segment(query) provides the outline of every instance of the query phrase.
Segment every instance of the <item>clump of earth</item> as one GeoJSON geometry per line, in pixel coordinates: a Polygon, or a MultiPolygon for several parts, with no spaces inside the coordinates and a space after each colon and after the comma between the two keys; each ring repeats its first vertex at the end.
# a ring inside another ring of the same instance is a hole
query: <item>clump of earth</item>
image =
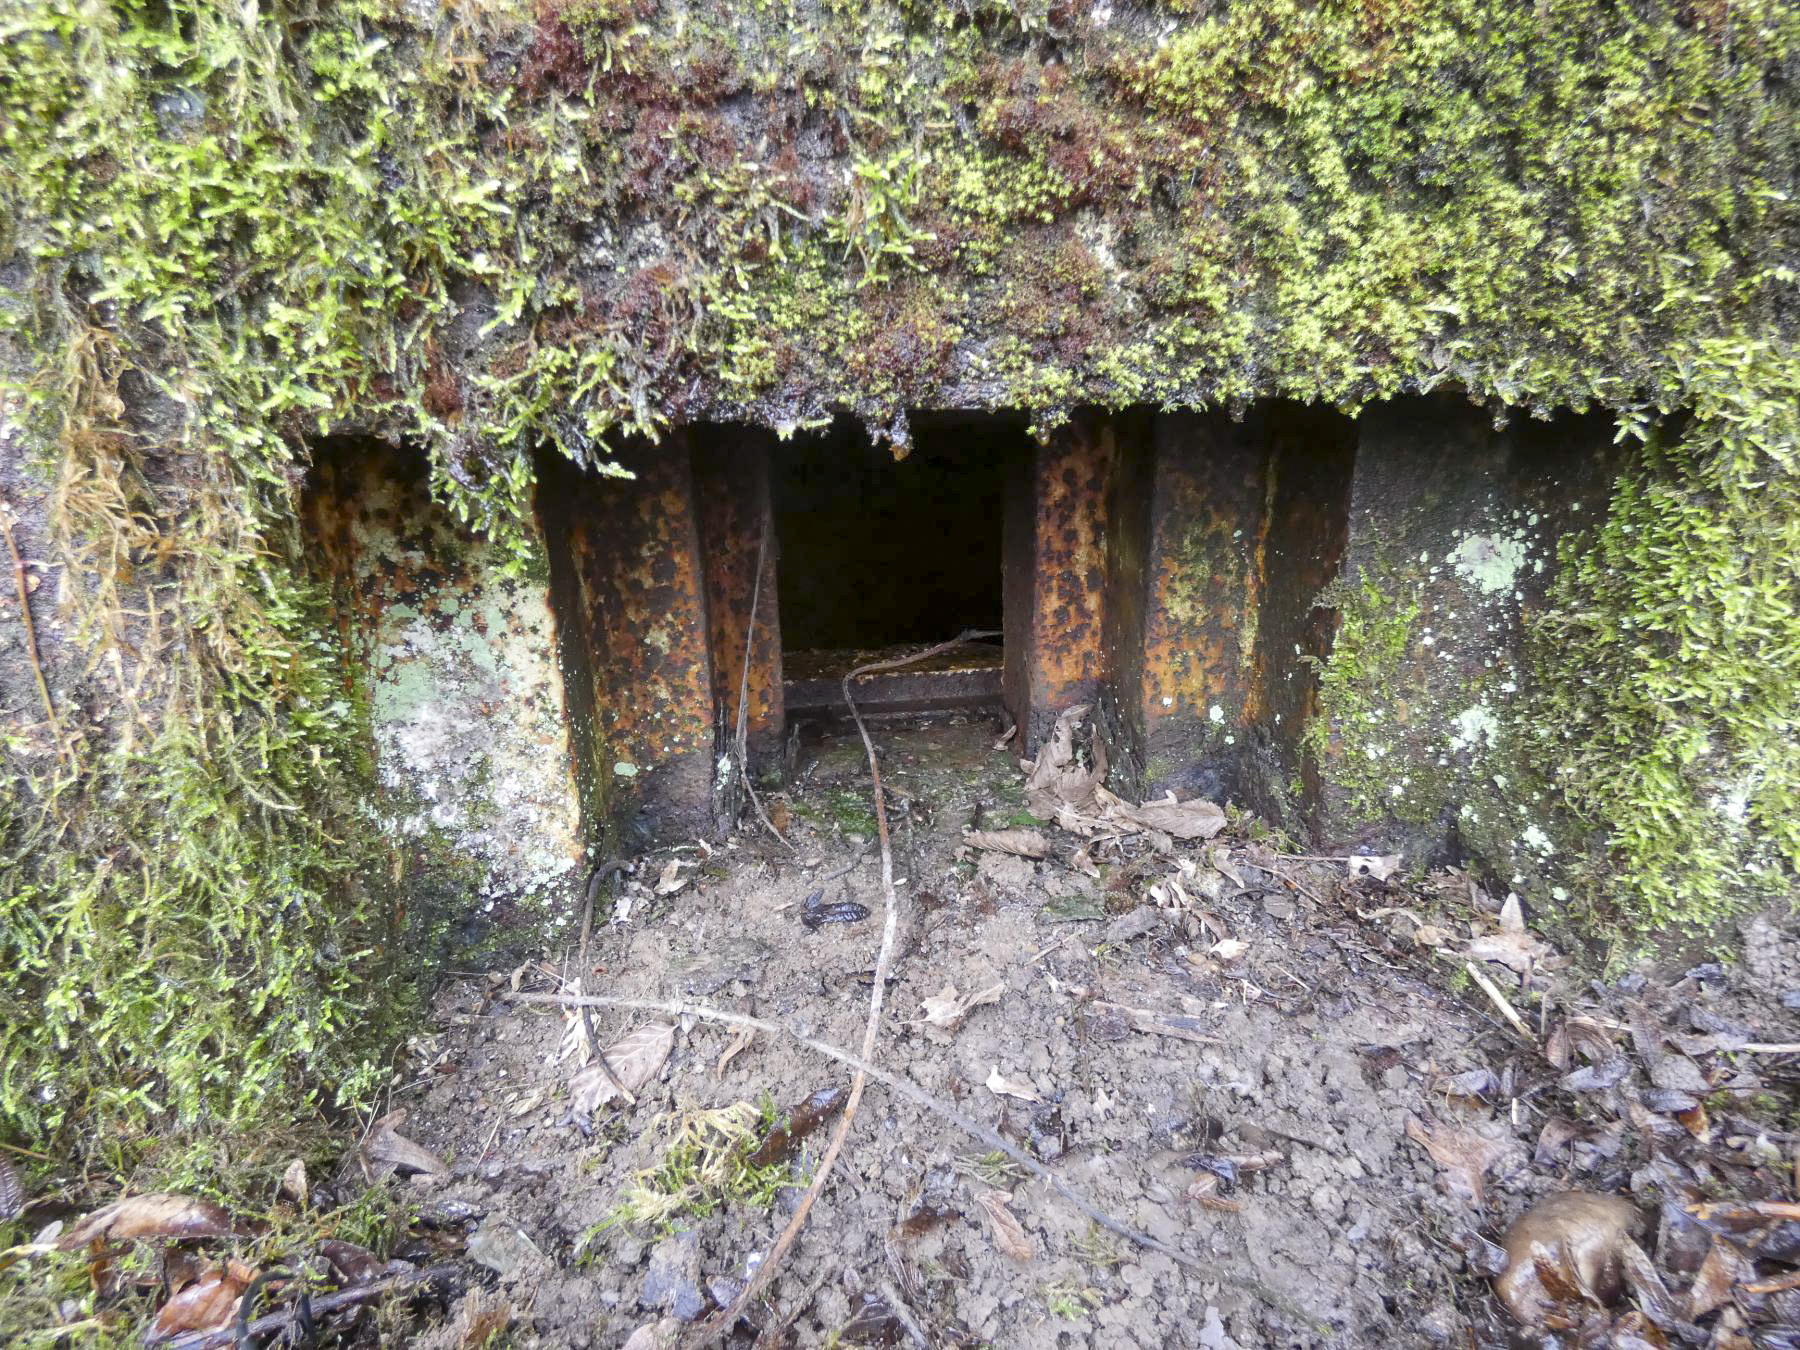
{"type": "MultiPolygon", "coordinates": [[[[872,1081],[820,1200],[763,1297],[726,1334],[729,1344],[1078,1346],[1465,1345],[1601,1334],[1639,1317],[1645,1345],[1688,1339],[1647,1319],[1636,1284],[1603,1306],[1576,1298],[1561,1329],[1519,1327],[1491,1292],[1508,1226],[1538,1200],[1570,1190],[1625,1197],[1672,1302],[1660,1315],[1719,1345],[1787,1343],[1749,1338],[1800,1322],[1800,1292],[1743,1293],[1754,1272],[1800,1258],[1800,1225],[1766,1213],[1733,1220],[1694,1205],[1735,1195],[1764,1206],[1793,1201],[1796,1057],[1758,1047],[1795,1039],[1800,965],[1787,915],[1747,920],[1741,965],[1662,963],[1608,983],[1587,976],[1460,871],[1409,881],[1378,866],[1296,858],[1248,818],[1210,839],[1069,836],[1026,815],[1018,760],[985,718],[971,716],[876,726],[893,834],[900,929],[875,1062],[1004,1138],[1150,1247],[1096,1224],[1054,1187],[912,1098],[872,1081]],[[1681,1300],[1716,1241],[1748,1261],[1735,1292],[1701,1314],[1681,1300]],[[969,846],[967,834],[1039,829],[1050,845],[1043,858],[969,846]]],[[[504,1307],[514,1344],[609,1347],[668,1343],[731,1304],[785,1227],[830,1135],[851,1071],[785,1036],[646,1011],[593,1008],[593,1042],[631,1057],[620,1076],[648,1067],[631,1103],[601,1080],[574,1010],[512,995],[586,992],[741,1013],[850,1050],[861,1044],[884,911],[868,767],[854,734],[812,735],[769,811],[787,844],[752,823],[726,844],[668,849],[605,881],[585,963],[573,949],[447,984],[394,1094],[407,1136],[445,1163],[404,1182],[421,1206],[460,1225],[474,1284],[417,1343],[459,1345],[473,1308],[504,1307]],[[713,1128],[741,1141],[695,1158],[767,1164],[716,1185],[671,1165],[672,1150],[713,1128]],[[673,1189],[673,1212],[644,1217],[644,1199],[673,1189]]]]}

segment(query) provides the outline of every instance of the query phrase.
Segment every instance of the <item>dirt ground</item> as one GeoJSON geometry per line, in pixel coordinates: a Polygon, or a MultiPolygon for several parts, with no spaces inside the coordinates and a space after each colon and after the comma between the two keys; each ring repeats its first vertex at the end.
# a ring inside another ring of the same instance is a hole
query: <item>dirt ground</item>
{"type": "MultiPolygon", "coordinates": [[[[1650,967],[1604,985],[1501,919],[1498,903],[1453,871],[1411,885],[1350,876],[1344,863],[1291,861],[1239,819],[1213,842],[1131,839],[1089,848],[1098,877],[1083,871],[1082,839],[1053,829],[1042,861],[966,847],[965,829],[1025,826],[1018,759],[980,716],[878,725],[903,913],[876,1060],[1026,1149],[1100,1209],[1185,1255],[1186,1264],[1099,1229],[1053,1189],[911,1100],[871,1083],[830,1183],[763,1303],[732,1343],[1198,1347],[1531,1344],[1490,1292],[1502,1230],[1541,1195],[1571,1188],[1630,1195],[1673,1302],[1637,1343],[1615,1315],[1646,1303],[1641,1289],[1564,1343],[1774,1345],[1800,1334],[1800,1291],[1745,1295],[1697,1316],[1682,1294],[1714,1239],[1725,1233],[1751,1261],[1800,1261],[1800,1223],[1695,1219],[1695,1198],[1794,1199],[1797,1058],[1741,1047],[1794,1039],[1800,1018],[1800,957],[1788,919],[1749,919],[1739,964],[1650,967]],[[1466,974],[1468,954],[1527,1021],[1522,1035],[1466,974]],[[927,1021],[928,999],[991,995],[949,1028],[927,1021]]],[[[481,1302],[511,1306],[513,1344],[613,1347],[665,1316],[692,1322],[730,1301],[788,1219],[831,1127],[789,1141],[788,1174],[753,1197],[702,1192],[661,1223],[618,1218],[632,1184],[664,1163],[681,1123],[742,1102],[752,1136],[851,1073],[784,1037],[761,1035],[732,1055],[733,1028],[677,1018],[671,1053],[635,1096],[575,1117],[580,1031],[561,1007],[512,1002],[509,992],[566,990],[573,954],[555,951],[514,971],[458,979],[440,993],[434,1033],[416,1041],[395,1099],[409,1137],[448,1161],[448,1172],[407,1180],[424,1210],[464,1231],[481,1302]]],[[[861,1043],[883,910],[866,764],[853,734],[809,737],[773,810],[795,853],[752,826],[710,855],[697,845],[640,860],[622,883],[619,913],[594,928],[587,991],[745,1012],[845,1048],[861,1043]],[[848,904],[870,911],[862,921],[804,923],[848,904]]],[[[598,1041],[612,1046],[656,1017],[595,1009],[598,1041]]],[[[452,1304],[418,1344],[459,1345],[472,1310],[452,1304]]]]}

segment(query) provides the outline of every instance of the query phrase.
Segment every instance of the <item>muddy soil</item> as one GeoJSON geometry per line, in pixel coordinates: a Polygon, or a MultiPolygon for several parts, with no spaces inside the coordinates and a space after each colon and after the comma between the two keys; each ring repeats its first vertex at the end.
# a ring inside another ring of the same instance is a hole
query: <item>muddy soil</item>
{"type": "MultiPolygon", "coordinates": [[[[1498,932],[1494,902],[1453,872],[1408,891],[1326,862],[1287,861],[1240,820],[1216,840],[1158,850],[1142,837],[1091,849],[1100,877],[1071,864],[1083,841],[1055,832],[1045,860],[967,850],[964,830],[1024,825],[1018,762],[984,718],[879,725],[903,913],[877,1060],[1028,1150],[1098,1207],[1193,1259],[1188,1265],[1100,1230],[1057,1193],[914,1102],[872,1083],[831,1181],[741,1344],[928,1344],[1033,1347],[1504,1344],[1516,1334],[1488,1291],[1495,1238],[1538,1196],[1570,1187],[1627,1192],[1652,1216],[1680,1179],[1638,1177],[1656,1157],[1701,1148],[1692,1108],[1706,1109],[1712,1193],[1794,1165],[1792,1057],[1724,1054],[1736,1040],[1794,1038],[1800,972],[1790,927],[1764,916],[1749,923],[1742,966],[1655,970],[1607,987],[1558,974],[1549,948],[1534,945],[1524,976],[1490,960],[1483,968],[1530,1021],[1523,1036],[1461,971],[1469,935],[1498,932]],[[926,1000],[995,988],[999,995],[947,1030],[924,1020],[926,1000]],[[1420,1138],[1449,1139],[1481,1159],[1470,1178],[1435,1159],[1420,1138]],[[1572,1050],[1556,1030],[1577,1010],[1603,1028],[1572,1050]],[[1578,1077],[1598,1059],[1594,1036],[1615,1042],[1626,1067],[1578,1077]],[[1744,1176],[1715,1160],[1739,1139],[1744,1176]]],[[[733,1029],[682,1018],[666,1063],[630,1105],[602,1106],[584,1129],[569,1109],[571,1015],[505,995],[565,989],[572,955],[556,951],[520,969],[448,985],[394,1102],[409,1111],[405,1133],[451,1162],[447,1176],[412,1178],[421,1204],[465,1220],[487,1298],[510,1303],[516,1344],[613,1347],[661,1317],[695,1320],[730,1300],[786,1222],[830,1129],[802,1138],[768,1204],[727,1200],[656,1225],[615,1221],[632,1180],[660,1164],[676,1121],[741,1102],[776,1116],[849,1079],[849,1071],[783,1038],[762,1035],[732,1056],[733,1029]]],[[[866,763],[853,735],[810,739],[774,812],[798,852],[751,828],[709,856],[697,846],[640,860],[611,922],[597,923],[585,977],[589,991],[747,1012],[846,1048],[861,1043],[883,911],[866,763]],[[808,912],[849,903],[870,911],[862,922],[803,923],[808,912]]],[[[595,1030],[607,1045],[656,1018],[596,1009],[595,1030]]],[[[419,1343],[456,1345],[453,1318],[419,1343]]]]}

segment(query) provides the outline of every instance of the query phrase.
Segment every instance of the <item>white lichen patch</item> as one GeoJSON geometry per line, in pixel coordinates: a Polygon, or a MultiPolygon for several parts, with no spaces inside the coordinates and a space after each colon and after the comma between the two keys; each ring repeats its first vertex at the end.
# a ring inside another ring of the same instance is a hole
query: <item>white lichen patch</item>
{"type": "Polygon", "coordinates": [[[504,575],[506,558],[493,545],[461,535],[425,500],[390,480],[368,474],[356,502],[354,580],[375,611],[370,651],[371,710],[377,774],[389,794],[390,825],[409,837],[437,834],[459,858],[474,862],[483,899],[539,897],[574,878],[582,853],[579,808],[566,729],[553,623],[545,581],[504,575]]]}
{"type": "Polygon", "coordinates": [[[1445,559],[1463,580],[1489,595],[1499,595],[1511,591],[1527,560],[1528,538],[1522,533],[1467,534],[1445,559]]]}
{"type": "Polygon", "coordinates": [[[1455,729],[1449,738],[1452,751],[1473,753],[1492,748],[1499,730],[1498,721],[1485,702],[1480,702],[1455,716],[1453,720],[1455,729]]]}

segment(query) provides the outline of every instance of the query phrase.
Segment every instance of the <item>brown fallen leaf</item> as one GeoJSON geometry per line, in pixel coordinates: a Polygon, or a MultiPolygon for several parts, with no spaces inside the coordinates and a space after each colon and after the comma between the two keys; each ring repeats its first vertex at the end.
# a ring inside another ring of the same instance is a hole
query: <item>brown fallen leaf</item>
{"type": "Polygon", "coordinates": [[[1565,1192],[1547,1196],[1515,1220],[1502,1238],[1508,1265],[1495,1280],[1496,1294],[1516,1319],[1526,1326],[1550,1326],[1556,1318],[1579,1320],[1582,1305],[1608,1306],[1620,1297],[1625,1279],[1622,1244],[1629,1241],[1637,1210],[1623,1197],[1582,1192],[1565,1192]]]}
{"type": "Polygon", "coordinates": [[[1104,743],[1098,736],[1091,738],[1091,765],[1080,765],[1075,752],[1076,728],[1088,712],[1088,704],[1074,705],[1059,715],[1050,735],[1044,742],[1034,760],[1020,762],[1027,775],[1024,784],[1028,808],[1033,815],[1046,819],[1058,819],[1065,807],[1073,808],[1079,814],[1091,814],[1095,790],[1105,783],[1107,767],[1104,743]]]}
{"type": "Polygon", "coordinates": [[[441,1174],[448,1171],[447,1165],[436,1154],[397,1132],[407,1117],[406,1110],[397,1110],[376,1121],[363,1148],[364,1155],[372,1161],[392,1166],[403,1172],[431,1174],[441,1174]]]}
{"type": "Polygon", "coordinates": [[[59,1237],[55,1245],[61,1250],[74,1250],[94,1241],[122,1242],[148,1237],[184,1239],[234,1236],[237,1231],[226,1211],[209,1200],[169,1193],[154,1193],[123,1198],[87,1215],[59,1237]]]}
{"type": "Polygon", "coordinates": [[[754,1039],[754,1032],[747,1028],[740,1028],[735,1034],[716,1064],[715,1076],[722,1077],[730,1063],[735,1057],[750,1046],[754,1039]]]}
{"type": "Polygon", "coordinates": [[[1180,839],[1210,839],[1224,829],[1227,820],[1225,812],[1213,802],[1203,799],[1179,801],[1171,793],[1167,799],[1135,806],[1113,799],[1118,804],[1110,806],[1109,814],[1145,829],[1180,839]]]}
{"type": "Polygon", "coordinates": [[[828,1119],[842,1109],[849,1091],[840,1085],[816,1091],[799,1104],[769,1131],[756,1150],[749,1155],[748,1164],[755,1168],[765,1168],[791,1158],[801,1142],[813,1133],[828,1119]]]}
{"type": "Polygon", "coordinates": [[[1249,943],[1237,938],[1226,937],[1216,942],[1208,949],[1208,953],[1227,965],[1236,961],[1249,950],[1249,943]]]}
{"type": "Polygon", "coordinates": [[[1023,828],[1014,828],[994,831],[971,830],[965,833],[962,841],[970,847],[1032,859],[1048,858],[1051,848],[1048,838],[1040,831],[1023,828]]]}
{"type": "Polygon", "coordinates": [[[1005,983],[997,982],[988,988],[959,996],[953,984],[947,984],[940,993],[921,1001],[924,1022],[948,1030],[954,1029],[973,1008],[997,1003],[1005,991],[1005,983]]]}
{"type": "Polygon", "coordinates": [[[1696,1274],[1688,1294],[1687,1315],[1689,1320],[1696,1321],[1726,1304],[1731,1299],[1734,1286],[1754,1276],[1754,1267],[1734,1245],[1722,1237],[1714,1235],[1711,1247],[1696,1274]]]}
{"type": "Polygon", "coordinates": [[[323,1239],[318,1244],[318,1252],[337,1272],[348,1285],[360,1285],[370,1282],[381,1274],[384,1264],[371,1252],[359,1245],[338,1239],[323,1239]]]}
{"type": "MultiPolygon", "coordinates": [[[[607,1062],[627,1090],[635,1094],[659,1072],[674,1047],[675,1026],[664,1023],[649,1023],[629,1033],[606,1050],[607,1062]]],[[[601,1065],[595,1064],[580,1071],[569,1080],[571,1110],[581,1116],[588,1116],[620,1095],[601,1065]]]]}
{"type": "Polygon", "coordinates": [[[990,1219],[994,1244],[1005,1256],[1022,1263],[1031,1261],[1036,1256],[1036,1245],[1008,1207],[1009,1195],[997,1190],[990,1190],[982,1193],[976,1198],[990,1219]]]}
{"type": "Polygon", "coordinates": [[[1501,1140],[1488,1138],[1472,1130],[1437,1124],[1429,1128],[1416,1117],[1408,1114],[1405,1125],[1407,1135],[1426,1149],[1441,1170],[1441,1181],[1447,1193],[1469,1200],[1477,1209],[1485,1205],[1483,1178],[1487,1170],[1504,1154],[1507,1145],[1501,1140]]]}
{"type": "Polygon", "coordinates": [[[240,1262],[232,1260],[224,1265],[209,1269],[176,1292],[163,1306],[145,1337],[146,1343],[154,1343],[186,1333],[212,1331],[228,1325],[234,1317],[244,1291],[254,1279],[256,1271],[240,1262]]]}
{"type": "Polygon", "coordinates": [[[997,1095],[1011,1096],[1020,1100],[1036,1103],[1042,1102],[1043,1098],[1030,1084],[1022,1081],[1010,1080],[1003,1076],[997,1066],[994,1066],[985,1082],[985,1086],[997,1095]]]}

